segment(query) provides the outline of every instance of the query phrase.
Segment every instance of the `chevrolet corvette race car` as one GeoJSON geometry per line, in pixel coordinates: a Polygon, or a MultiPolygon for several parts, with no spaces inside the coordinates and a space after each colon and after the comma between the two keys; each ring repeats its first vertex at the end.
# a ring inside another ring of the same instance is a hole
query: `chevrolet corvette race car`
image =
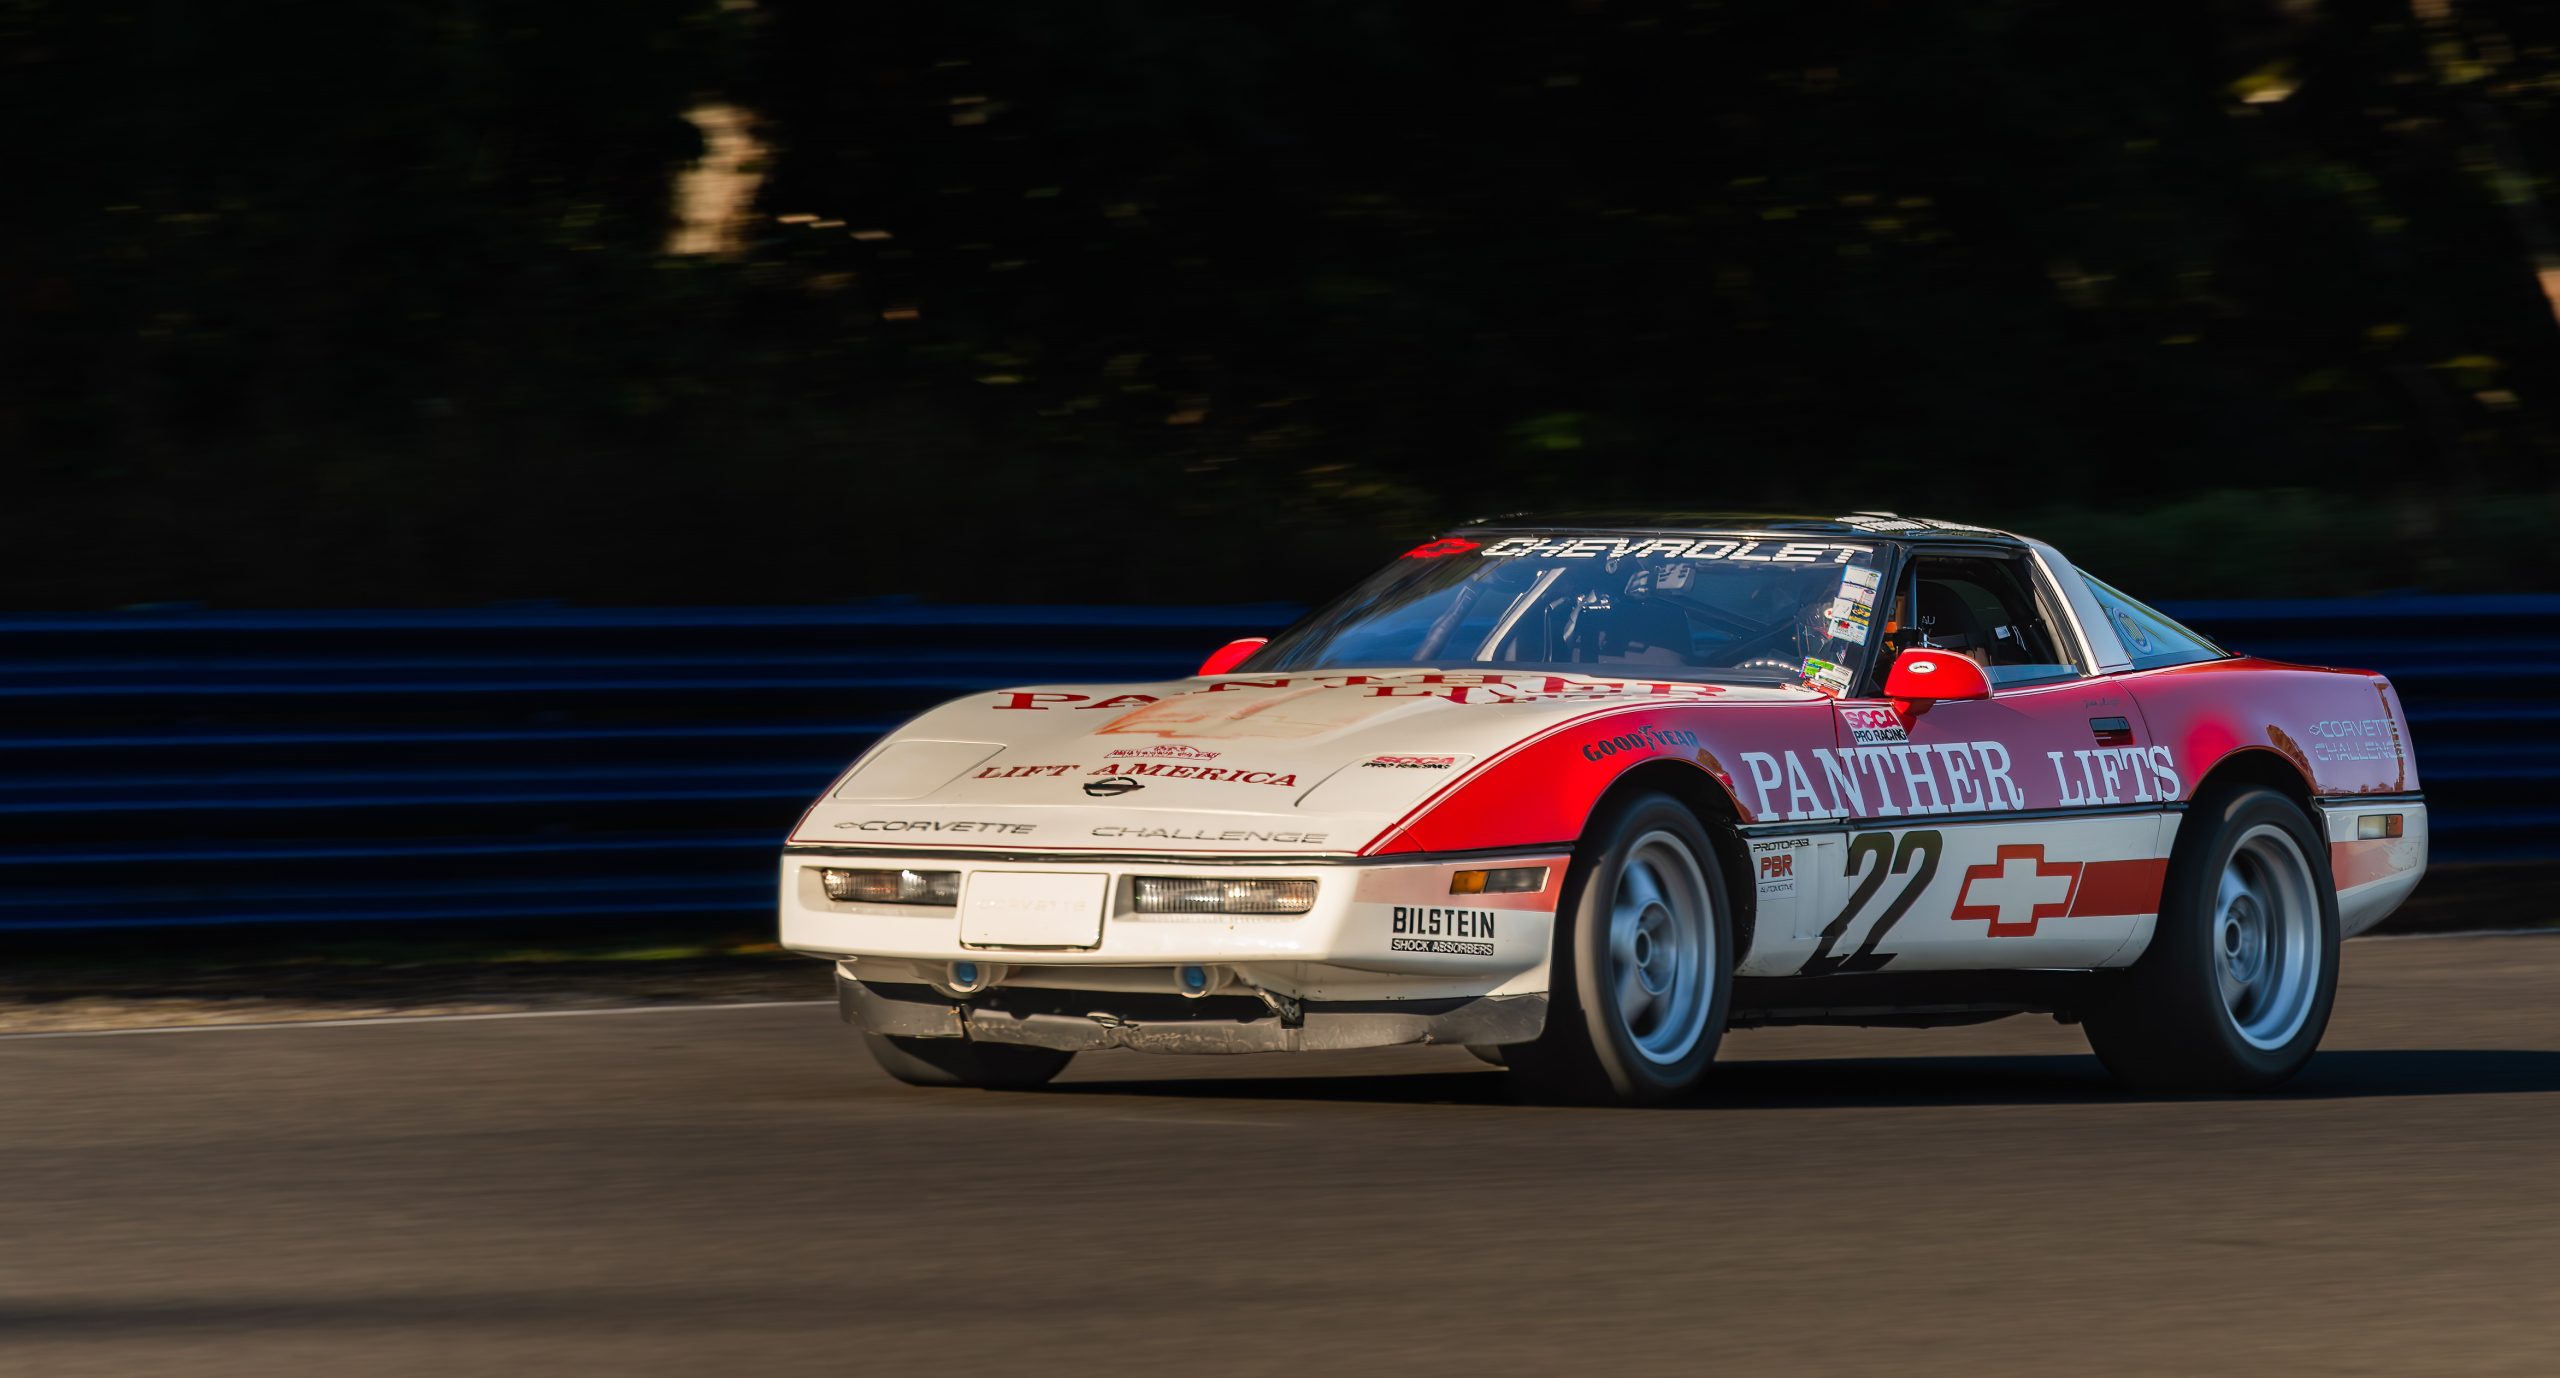
{"type": "Polygon", "coordinates": [[[1698,1084],[1727,1028],[1777,1024],[1950,1025],[2042,1012],[2080,1025],[2109,1070],[2130,1086],[2238,1090],[2278,1085],[2307,1061],[2328,1023],[2342,940],[2398,907],[2424,871],[2428,832],[2404,711],[2382,675],[2274,663],[2231,652],[2075,567],[2048,544],[1984,528],[1864,512],[1836,519],[1635,516],[1489,521],[1428,541],[1283,632],[1233,642],[1180,682],[1039,685],[973,694],[918,717],[867,751],[797,823],[781,861],[781,933],[787,948],[835,961],[840,1010],[893,1075],[917,1084],[1036,1087],[1085,1048],[1207,1053],[1463,1043],[1538,1098],[1650,1103],[1698,1084]]]}

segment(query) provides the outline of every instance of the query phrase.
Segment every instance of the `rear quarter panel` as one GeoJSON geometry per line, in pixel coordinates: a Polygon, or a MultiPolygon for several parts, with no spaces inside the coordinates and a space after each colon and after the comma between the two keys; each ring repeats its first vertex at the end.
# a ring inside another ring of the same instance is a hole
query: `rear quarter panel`
{"type": "Polygon", "coordinates": [[[2404,710],[2388,679],[2372,672],[2322,669],[2246,659],[2134,673],[2124,679],[2155,742],[2169,747],[2188,796],[2236,752],[2260,752],[2289,764],[2316,796],[2410,793],[2421,788],[2404,710]]]}

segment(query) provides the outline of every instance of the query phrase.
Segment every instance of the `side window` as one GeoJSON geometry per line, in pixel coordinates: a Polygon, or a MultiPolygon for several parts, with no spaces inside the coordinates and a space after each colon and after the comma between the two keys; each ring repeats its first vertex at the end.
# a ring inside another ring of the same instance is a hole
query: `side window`
{"type": "Polygon", "coordinates": [[[2076,677],[2081,671],[2063,652],[2054,622],[2021,561],[1993,556],[1922,556],[1907,570],[1897,595],[1890,650],[1924,646],[1959,651],[1980,664],[1994,687],[2076,677]]]}
{"type": "Polygon", "coordinates": [[[2151,669],[2225,658],[2228,653],[2195,632],[2100,581],[2083,575],[2084,581],[2122,641],[2134,668],[2151,669]]]}

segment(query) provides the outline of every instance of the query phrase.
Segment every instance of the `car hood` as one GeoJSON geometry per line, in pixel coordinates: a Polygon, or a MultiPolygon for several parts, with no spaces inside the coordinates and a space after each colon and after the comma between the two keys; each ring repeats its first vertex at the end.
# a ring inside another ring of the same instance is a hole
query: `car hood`
{"type": "Polygon", "coordinates": [[[1041,686],[971,695],[925,714],[874,747],[809,811],[792,837],[803,844],[1056,851],[1267,854],[1356,852],[1432,796],[1515,745],[1567,722],[1665,704],[1819,702],[1802,688],[1404,669],[1313,675],[1232,675],[1147,684],[1041,686]]]}

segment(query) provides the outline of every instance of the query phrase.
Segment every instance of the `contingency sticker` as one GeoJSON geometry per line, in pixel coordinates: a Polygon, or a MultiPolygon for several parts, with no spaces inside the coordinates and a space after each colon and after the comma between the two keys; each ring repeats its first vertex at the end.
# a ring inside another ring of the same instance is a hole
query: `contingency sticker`
{"type": "Polygon", "coordinates": [[[1810,839],[1794,838],[1753,843],[1751,853],[1757,893],[1761,899],[1788,898],[1796,894],[1798,876],[1810,860],[1810,839]]]}
{"type": "Polygon", "coordinates": [[[1875,570],[1861,566],[1845,567],[1837,595],[1827,611],[1828,636],[1862,646],[1868,642],[1872,611],[1879,585],[1879,575],[1875,570]]]}
{"type": "Polygon", "coordinates": [[[1818,658],[1807,658],[1803,662],[1800,672],[1808,686],[1834,697],[1844,696],[1849,690],[1853,676],[1847,668],[1833,662],[1818,658]]]}
{"type": "Polygon", "coordinates": [[[1839,710],[1852,743],[1859,746],[1903,744],[1908,741],[1906,728],[1890,708],[1844,707],[1839,710]]]}

